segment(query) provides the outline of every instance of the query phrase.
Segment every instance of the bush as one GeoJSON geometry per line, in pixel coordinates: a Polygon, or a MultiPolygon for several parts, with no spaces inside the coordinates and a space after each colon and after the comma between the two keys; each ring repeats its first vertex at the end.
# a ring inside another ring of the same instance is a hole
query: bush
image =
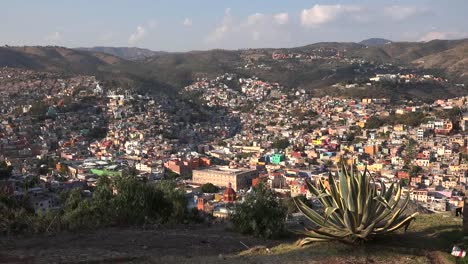
{"type": "Polygon", "coordinates": [[[47,212],[43,214],[35,214],[34,210],[28,206],[27,197],[21,201],[5,196],[0,196],[0,233],[40,233],[48,231],[94,229],[105,226],[138,225],[161,223],[177,223],[197,220],[197,216],[187,211],[187,201],[184,191],[176,188],[176,184],[171,181],[163,181],[157,184],[147,184],[134,176],[126,176],[116,177],[112,180],[105,176],[101,176],[98,181],[92,197],[83,197],[81,189],[73,189],[59,195],[63,208],[57,212],[47,212]]]}
{"type": "Polygon", "coordinates": [[[285,138],[283,139],[278,139],[273,142],[271,147],[276,149],[280,149],[283,150],[287,148],[290,144],[289,140],[285,138]]]}
{"type": "Polygon", "coordinates": [[[201,191],[204,193],[215,193],[219,192],[219,187],[216,186],[211,183],[206,183],[201,186],[201,191]]]}
{"type": "Polygon", "coordinates": [[[271,238],[280,236],[284,230],[287,208],[278,201],[271,190],[267,188],[264,184],[259,184],[253,188],[252,192],[246,195],[244,202],[236,205],[235,212],[232,216],[232,221],[236,230],[245,234],[249,234],[260,237],[271,238]]]}
{"type": "Polygon", "coordinates": [[[11,177],[13,168],[10,164],[9,166],[5,161],[1,161],[3,162],[0,162],[0,180],[3,179],[7,179],[11,177]]]}

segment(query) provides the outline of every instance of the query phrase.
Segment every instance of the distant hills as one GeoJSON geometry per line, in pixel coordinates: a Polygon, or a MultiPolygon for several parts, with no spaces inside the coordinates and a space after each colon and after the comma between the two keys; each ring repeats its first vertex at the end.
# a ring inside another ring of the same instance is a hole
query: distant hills
{"type": "Polygon", "coordinates": [[[156,56],[165,52],[156,51],[152,51],[152,50],[133,47],[94,47],[90,48],[76,48],[76,50],[86,51],[93,52],[104,53],[128,60],[137,60],[144,59],[149,57],[156,56]]]}
{"type": "Polygon", "coordinates": [[[369,46],[379,46],[387,44],[394,43],[390,40],[381,38],[370,38],[368,39],[362,40],[362,41],[358,43],[364,45],[369,46]]]}
{"type": "Polygon", "coordinates": [[[359,43],[324,42],[293,48],[273,49],[217,50],[182,52],[157,52],[145,49],[103,47],[72,49],[60,47],[7,47],[0,47],[0,66],[18,67],[46,71],[51,71],[75,74],[92,74],[109,85],[139,89],[144,91],[170,94],[191,83],[199,77],[211,78],[227,72],[235,73],[245,77],[256,76],[267,81],[278,82],[288,88],[299,88],[308,90],[317,95],[335,94],[366,96],[367,95],[384,96],[419,97],[454,96],[467,93],[466,89],[455,90],[449,87],[428,86],[414,87],[382,87],[373,90],[357,91],[331,91],[330,86],[338,82],[347,82],[365,80],[377,73],[390,72],[398,73],[405,69],[428,72],[444,77],[449,77],[451,81],[468,85],[468,39],[456,40],[435,40],[427,42],[393,42],[382,39],[370,39],[359,43]],[[318,59],[310,61],[292,60],[279,61],[272,59],[273,52],[311,54],[316,51],[337,50],[346,56],[347,60],[334,60],[318,59]],[[365,61],[364,65],[358,61],[365,61]],[[252,64],[256,67],[247,67],[252,64]],[[387,65],[382,68],[378,65],[387,65]]]}
{"type": "Polygon", "coordinates": [[[52,71],[86,73],[93,73],[99,70],[100,67],[109,65],[126,63],[123,60],[114,56],[103,53],[93,54],[88,52],[75,50],[62,47],[52,46],[43,47],[41,46],[35,46],[13,47],[6,46],[4,47],[0,47],[0,66],[17,67],[45,71],[52,71]]]}

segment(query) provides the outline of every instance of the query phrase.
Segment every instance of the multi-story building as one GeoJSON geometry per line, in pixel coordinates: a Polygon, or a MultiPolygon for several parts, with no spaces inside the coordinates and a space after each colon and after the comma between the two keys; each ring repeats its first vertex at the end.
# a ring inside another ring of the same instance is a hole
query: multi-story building
{"type": "Polygon", "coordinates": [[[204,169],[193,170],[193,174],[192,179],[193,183],[200,184],[211,183],[219,187],[228,187],[230,183],[233,189],[237,191],[241,189],[247,188],[251,186],[252,179],[256,177],[258,174],[256,170],[247,169],[243,168],[230,168],[226,166],[215,166],[204,169]]]}
{"type": "Polygon", "coordinates": [[[428,194],[427,190],[412,190],[414,191],[410,193],[410,199],[413,200],[424,203],[427,203],[428,199],[428,194]]]}

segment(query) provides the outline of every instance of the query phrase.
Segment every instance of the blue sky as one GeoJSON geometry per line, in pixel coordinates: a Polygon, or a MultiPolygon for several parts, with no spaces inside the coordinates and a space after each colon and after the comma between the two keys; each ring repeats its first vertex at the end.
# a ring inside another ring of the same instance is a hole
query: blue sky
{"type": "Polygon", "coordinates": [[[17,45],[57,45],[71,47],[110,46],[134,46],[158,50],[175,51],[202,50],[216,48],[232,49],[266,47],[290,47],[325,41],[357,41],[372,37],[380,37],[398,41],[425,41],[433,39],[452,39],[468,37],[468,1],[463,0],[441,1],[428,0],[386,1],[377,0],[349,1],[259,0],[237,0],[233,1],[211,0],[172,0],[168,1],[146,0],[17,0],[2,2],[0,10],[0,44],[17,45]]]}

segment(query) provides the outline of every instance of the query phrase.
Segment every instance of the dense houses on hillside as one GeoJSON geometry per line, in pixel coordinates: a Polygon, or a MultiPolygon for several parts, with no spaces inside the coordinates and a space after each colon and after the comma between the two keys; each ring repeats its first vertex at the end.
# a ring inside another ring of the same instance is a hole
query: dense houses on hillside
{"type": "MultiPolygon", "coordinates": [[[[255,77],[242,77],[228,73],[213,79],[201,78],[180,90],[179,98],[175,99],[160,95],[141,95],[120,89],[104,87],[92,76],[66,77],[45,73],[5,68],[0,70],[0,91],[2,95],[0,117],[0,161],[13,165],[14,170],[5,189],[12,195],[33,194],[31,202],[36,211],[60,208],[56,193],[69,188],[83,188],[85,195],[91,195],[97,179],[103,175],[111,177],[133,174],[150,183],[166,178],[176,178],[179,187],[186,190],[190,206],[223,217],[228,216],[231,202],[241,201],[252,185],[263,183],[271,188],[282,198],[301,195],[312,198],[305,181],[325,181],[337,162],[343,160],[356,165],[361,171],[367,168],[375,178],[387,184],[398,181],[405,185],[405,193],[413,200],[431,211],[445,211],[458,206],[459,199],[466,191],[468,164],[468,114],[468,97],[439,100],[429,104],[406,102],[394,105],[386,98],[364,98],[312,97],[303,89],[288,90],[277,83],[270,83],[255,77]],[[220,194],[201,194],[200,185],[211,183],[221,188],[220,194]],[[26,182],[32,188],[24,188],[26,182]]],[[[431,76],[407,76],[408,80],[435,77],[431,76]]],[[[374,77],[374,82],[391,76],[383,75],[374,77]]],[[[275,53],[274,57],[280,59],[283,55],[275,53]]]]}

